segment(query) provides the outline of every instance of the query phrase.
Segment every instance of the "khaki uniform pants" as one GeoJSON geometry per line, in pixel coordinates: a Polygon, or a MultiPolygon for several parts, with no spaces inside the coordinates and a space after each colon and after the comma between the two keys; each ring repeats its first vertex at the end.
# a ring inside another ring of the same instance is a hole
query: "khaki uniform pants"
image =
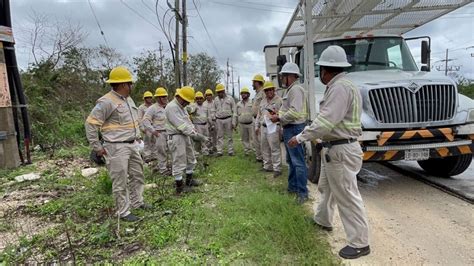
{"type": "Polygon", "coordinates": [[[171,154],[172,162],[172,174],[175,178],[175,180],[182,180],[182,177],[184,170],[186,174],[192,174],[196,163],[192,141],[189,136],[178,134],[168,137],[168,146],[171,154]]]}
{"type": "Polygon", "coordinates": [[[210,129],[210,125],[208,126],[209,136],[209,140],[207,144],[208,150],[209,151],[214,152],[216,149],[217,137],[217,133],[216,122],[214,122],[212,123],[213,127],[213,130],[210,129]]]}
{"type": "Polygon", "coordinates": [[[261,150],[263,161],[263,168],[269,170],[281,172],[281,150],[279,132],[279,126],[275,132],[270,134],[267,133],[267,128],[262,126],[260,129],[261,141],[261,150]]]}
{"type": "Polygon", "coordinates": [[[251,150],[252,149],[251,144],[252,138],[255,133],[254,132],[254,127],[253,123],[248,124],[244,124],[240,123],[240,129],[241,137],[244,148],[245,155],[246,154],[248,154],[251,150]]]}
{"type": "Polygon", "coordinates": [[[256,134],[255,128],[254,127],[252,131],[253,148],[255,149],[256,159],[258,160],[262,160],[261,143],[261,136],[256,134]]]}
{"type": "MultiPolygon", "coordinates": [[[[197,142],[196,140],[195,145],[195,150],[200,152],[204,155],[209,155],[208,143],[202,142],[197,142]]],[[[207,137],[209,137],[209,128],[207,124],[204,125],[194,124],[195,127],[197,132],[207,137]]]]}
{"type": "Polygon", "coordinates": [[[233,153],[233,141],[232,122],[232,118],[228,117],[230,118],[224,119],[218,119],[216,120],[217,128],[217,153],[223,153],[224,145],[224,139],[225,135],[227,135],[228,141],[228,153],[233,153]]]}
{"type": "Polygon", "coordinates": [[[158,136],[154,136],[154,147],[153,152],[154,156],[157,160],[157,164],[159,173],[163,173],[166,172],[167,168],[168,159],[167,144],[167,136],[166,131],[160,131],[158,136]]]}
{"type": "Polygon", "coordinates": [[[152,135],[145,132],[141,133],[143,134],[144,148],[142,152],[143,157],[145,160],[153,158],[155,158],[153,152],[154,148],[154,144],[153,137],[152,135]]]}
{"type": "Polygon", "coordinates": [[[140,207],[143,203],[144,178],[143,171],[143,163],[137,144],[119,143],[111,143],[105,142],[104,149],[108,152],[105,156],[107,169],[112,181],[112,189],[118,216],[122,217],[127,216],[130,212],[130,207],[135,208],[140,207]]]}
{"type": "Polygon", "coordinates": [[[321,194],[321,201],[316,209],[315,220],[318,224],[325,226],[332,226],[334,210],[337,203],[341,220],[345,231],[349,246],[357,248],[365,247],[369,245],[367,216],[364,204],[358,189],[356,175],[360,171],[362,164],[362,151],[358,141],[350,144],[338,145],[332,146],[330,149],[324,148],[322,154],[322,166],[318,189],[321,194]],[[325,156],[326,152],[330,157],[330,162],[326,162],[325,156]]]}

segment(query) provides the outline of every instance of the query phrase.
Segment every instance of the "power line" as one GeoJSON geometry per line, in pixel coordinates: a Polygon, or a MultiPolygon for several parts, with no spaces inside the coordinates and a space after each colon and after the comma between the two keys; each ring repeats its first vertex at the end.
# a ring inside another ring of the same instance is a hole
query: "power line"
{"type": "Polygon", "coordinates": [[[238,5],[229,3],[225,3],[216,1],[209,1],[216,4],[231,6],[247,9],[253,10],[256,11],[264,11],[278,13],[292,14],[294,12],[287,11],[283,11],[271,9],[267,9],[263,8],[246,6],[238,5]]]}
{"type": "Polygon", "coordinates": [[[124,0],[121,0],[119,1],[134,13],[152,26],[160,31],[161,31],[161,29],[153,23],[143,16],[137,11],[124,2],[124,0]]]}
{"type": "Polygon", "coordinates": [[[102,36],[107,47],[110,49],[110,47],[103,31],[96,15],[90,0],[88,0],[89,5],[96,22],[102,36]]]}
{"type": "Polygon", "coordinates": [[[202,24],[209,39],[215,51],[217,56],[220,58],[220,55],[216,46],[207,28],[198,8],[194,0],[193,1],[193,5],[195,6],[198,16],[199,17],[202,24]]]}

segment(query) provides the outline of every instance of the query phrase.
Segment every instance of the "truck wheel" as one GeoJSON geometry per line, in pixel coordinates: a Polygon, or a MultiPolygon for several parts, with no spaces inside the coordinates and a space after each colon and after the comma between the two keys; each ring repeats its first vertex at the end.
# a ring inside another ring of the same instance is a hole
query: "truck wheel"
{"type": "Polygon", "coordinates": [[[430,159],[422,161],[418,161],[418,163],[425,171],[434,176],[445,177],[449,177],[457,175],[462,173],[471,165],[473,154],[465,154],[461,155],[443,158],[438,158],[430,159]]]}
{"type": "Polygon", "coordinates": [[[317,185],[320,177],[321,165],[321,152],[322,146],[320,145],[316,145],[313,143],[311,143],[311,157],[309,162],[308,171],[308,180],[317,185]]]}

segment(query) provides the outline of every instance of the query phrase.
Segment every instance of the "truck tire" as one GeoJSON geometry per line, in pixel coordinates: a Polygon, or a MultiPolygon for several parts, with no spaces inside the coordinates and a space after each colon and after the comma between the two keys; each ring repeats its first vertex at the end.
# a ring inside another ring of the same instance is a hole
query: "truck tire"
{"type": "Polygon", "coordinates": [[[430,159],[422,161],[418,161],[418,164],[428,173],[434,176],[445,177],[449,177],[461,174],[469,167],[472,161],[473,155],[471,154],[465,154],[461,155],[443,158],[438,158],[430,159]]]}
{"type": "Polygon", "coordinates": [[[316,145],[313,143],[311,143],[311,155],[308,166],[308,180],[317,185],[320,177],[321,169],[321,152],[322,146],[320,145],[316,145]]]}

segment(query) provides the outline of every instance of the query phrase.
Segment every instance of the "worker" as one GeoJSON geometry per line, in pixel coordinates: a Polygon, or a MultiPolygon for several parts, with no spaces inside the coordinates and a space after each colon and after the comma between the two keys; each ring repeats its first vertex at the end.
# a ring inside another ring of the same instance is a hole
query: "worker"
{"type": "Polygon", "coordinates": [[[214,98],[213,93],[211,89],[207,89],[205,92],[206,101],[203,103],[204,107],[208,109],[209,115],[208,125],[209,135],[209,140],[207,145],[208,147],[209,154],[213,154],[216,150],[217,136],[216,122],[211,119],[215,117],[213,113],[213,104],[214,98]]]}
{"type": "Polygon", "coordinates": [[[241,97],[241,101],[237,102],[237,110],[238,122],[240,126],[240,130],[242,141],[244,148],[244,153],[246,157],[252,150],[252,146],[251,142],[254,134],[254,129],[252,108],[252,104],[249,99],[250,95],[249,89],[247,87],[243,87],[240,92],[241,97]]]}
{"type": "Polygon", "coordinates": [[[224,139],[227,135],[228,140],[227,151],[229,156],[233,156],[234,152],[232,131],[236,128],[236,121],[237,116],[235,102],[233,98],[226,95],[225,88],[224,84],[218,84],[216,87],[216,92],[219,96],[214,99],[213,110],[214,115],[213,120],[216,121],[217,131],[217,156],[222,156],[224,148],[224,139]]]}
{"type": "Polygon", "coordinates": [[[176,185],[176,194],[179,195],[190,190],[190,187],[200,185],[200,182],[193,177],[194,168],[196,163],[196,160],[191,139],[203,142],[207,141],[207,137],[197,132],[194,127],[185,108],[188,105],[194,101],[195,93],[194,88],[188,86],[184,86],[178,90],[177,94],[174,99],[166,106],[165,111],[167,121],[166,130],[168,137],[168,146],[171,154],[172,162],[172,175],[174,176],[176,185]],[[183,172],[185,172],[186,176],[185,182],[183,182],[183,172]]]}
{"type": "MultiPolygon", "coordinates": [[[[203,105],[204,101],[204,96],[202,92],[198,91],[195,95],[195,103],[192,104],[190,109],[191,111],[191,119],[197,132],[209,138],[209,132],[208,123],[210,110],[207,107],[203,105]]],[[[204,142],[195,142],[196,151],[197,151],[206,156],[209,155],[208,148],[208,143],[204,142]]]]}
{"type": "Polygon", "coordinates": [[[271,118],[271,122],[279,122],[283,128],[283,138],[285,145],[287,156],[287,162],[289,166],[288,187],[288,193],[297,193],[297,203],[302,204],[308,199],[307,178],[307,168],[305,158],[305,151],[302,143],[293,148],[288,147],[287,142],[294,136],[300,133],[305,127],[307,118],[306,105],[306,96],[305,91],[299,82],[301,74],[298,66],[294,63],[288,61],[282,68],[279,74],[281,79],[282,87],[286,88],[283,97],[283,103],[281,108],[279,114],[274,114],[271,118]]]}
{"type": "Polygon", "coordinates": [[[263,89],[265,96],[260,103],[260,105],[256,121],[256,132],[258,136],[260,136],[261,149],[263,161],[263,171],[269,172],[273,172],[273,177],[279,177],[281,174],[281,157],[280,134],[280,128],[278,124],[270,125],[271,121],[269,119],[273,114],[277,114],[282,104],[282,100],[280,96],[276,95],[275,91],[275,87],[271,81],[265,81],[263,89]]]}
{"type": "Polygon", "coordinates": [[[169,175],[170,173],[168,169],[168,157],[167,146],[166,121],[165,108],[168,102],[168,94],[166,89],[162,87],[158,87],[155,92],[156,103],[151,106],[147,111],[144,116],[143,120],[143,124],[146,130],[147,134],[152,135],[153,137],[154,148],[153,151],[154,156],[157,160],[156,170],[162,175],[169,175]]]}
{"type": "Polygon", "coordinates": [[[139,106],[138,109],[139,126],[143,136],[144,148],[142,152],[144,162],[148,162],[153,159],[152,152],[153,148],[152,135],[148,134],[147,134],[142,122],[143,118],[144,115],[146,111],[153,103],[153,96],[152,92],[148,91],[146,91],[143,96],[144,103],[139,106]]]}
{"type": "Polygon", "coordinates": [[[112,181],[112,190],[115,201],[117,215],[124,221],[134,222],[140,219],[130,212],[130,208],[138,208],[147,209],[152,206],[144,203],[143,198],[144,183],[143,162],[139,151],[140,133],[138,115],[138,110],[133,100],[129,97],[132,89],[132,76],[128,69],[121,66],[112,69],[106,82],[111,85],[112,90],[100,98],[86,120],[85,124],[86,136],[92,148],[96,151],[97,155],[105,157],[107,170],[112,181]],[[104,143],[100,142],[98,135],[99,131],[102,136],[104,143]]]}
{"type": "Polygon", "coordinates": [[[314,222],[320,227],[328,231],[332,229],[335,206],[337,205],[342,222],[349,244],[340,250],[339,255],[347,259],[353,259],[370,253],[367,216],[363,201],[358,189],[356,175],[361,170],[363,154],[357,138],[362,135],[361,123],[362,99],[359,89],[347,78],[344,69],[352,65],[348,63],[346,54],[343,48],[332,44],[322,52],[318,62],[319,68],[319,77],[322,83],[326,85],[326,90],[320,105],[320,112],[311,125],[306,127],[303,131],[291,139],[288,144],[291,147],[295,147],[301,142],[319,139],[323,141],[321,177],[318,188],[321,193],[321,201],[317,207],[314,222]]]}
{"type": "MultiPolygon", "coordinates": [[[[256,118],[258,114],[260,103],[264,97],[263,89],[262,89],[265,81],[263,76],[260,74],[255,74],[252,80],[252,85],[255,92],[255,96],[253,100],[252,107],[253,117],[256,118]]],[[[262,162],[262,157],[260,140],[260,136],[255,134],[258,132],[254,130],[254,137],[253,135],[254,146],[256,157],[256,161],[258,162],[262,162]]],[[[254,124],[257,125],[257,123],[254,124]]]]}

